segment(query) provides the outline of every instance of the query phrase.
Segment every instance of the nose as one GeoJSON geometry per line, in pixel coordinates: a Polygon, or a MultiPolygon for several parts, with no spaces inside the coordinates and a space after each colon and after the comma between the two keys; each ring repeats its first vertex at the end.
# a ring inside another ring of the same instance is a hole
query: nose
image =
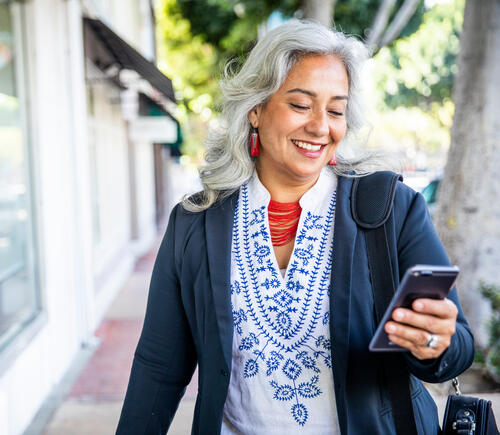
{"type": "Polygon", "coordinates": [[[329,127],[327,115],[325,111],[320,110],[313,112],[305,127],[306,132],[317,137],[325,137],[329,136],[329,127]]]}

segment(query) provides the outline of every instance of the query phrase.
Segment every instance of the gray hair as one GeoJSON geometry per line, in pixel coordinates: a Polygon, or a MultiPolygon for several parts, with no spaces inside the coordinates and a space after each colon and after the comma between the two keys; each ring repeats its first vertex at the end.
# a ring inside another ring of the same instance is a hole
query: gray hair
{"type": "MultiPolygon", "coordinates": [[[[199,196],[183,199],[183,205],[186,209],[194,212],[203,210],[233,193],[252,176],[256,160],[249,155],[249,140],[250,126],[248,115],[251,110],[266,103],[280,87],[295,64],[304,57],[314,55],[334,55],[342,61],[346,69],[349,85],[348,102],[346,110],[347,131],[342,143],[350,141],[364,124],[364,112],[360,89],[360,75],[363,64],[369,55],[368,50],[365,45],[354,37],[325,27],[318,23],[307,21],[291,20],[266,34],[253,48],[244,64],[238,72],[233,72],[235,62],[231,62],[226,65],[221,86],[223,97],[223,107],[221,119],[216,127],[209,131],[206,141],[207,150],[205,156],[206,163],[199,171],[204,190],[199,196]]],[[[355,176],[371,172],[377,165],[377,153],[365,153],[355,159],[337,156],[338,164],[330,167],[336,175],[355,176]]]]}

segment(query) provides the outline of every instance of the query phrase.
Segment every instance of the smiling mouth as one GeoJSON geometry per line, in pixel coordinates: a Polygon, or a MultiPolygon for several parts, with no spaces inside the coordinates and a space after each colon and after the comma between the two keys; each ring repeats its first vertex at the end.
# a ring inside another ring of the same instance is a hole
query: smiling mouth
{"type": "Polygon", "coordinates": [[[292,143],[293,143],[298,147],[307,150],[314,151],[318,151],[324,146],[326,146],[326,144],[314,145],[310,143],[297,140],[291,139],[292,143]]]}

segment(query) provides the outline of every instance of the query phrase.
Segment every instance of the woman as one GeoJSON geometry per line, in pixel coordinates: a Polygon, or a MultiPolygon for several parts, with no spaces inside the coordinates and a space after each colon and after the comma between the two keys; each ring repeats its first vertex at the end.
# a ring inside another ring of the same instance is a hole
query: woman
{"type": "MultiPolygon", "coordinates": [[[[192,434],[256,434],[279,433],[329,434],[395,434],[395,429],[380,355],[367,351],[375,329],[373,302],[364,238],[351,217],[349,195],[353,178],[375,164],[371,159],[346,160],[337,155],[338,146],[362,126],[359,93],[359,71],[367,50],[354,39],[312,23],[292,21],[272,31],[255,46],[241,70],[223,83],[225,124],[208,138],[207,166],[200,172],[205,191],[175,206],[154,267],[143,331],[138,345],[117,434],[157,434],[166,432],[197,363],[200,371],[192,434]]],[[[407,348],[406,364],[410,372],[411,396],[416,424],[419,434],[438,434],[439,427],[435,405],[420,381],[441,382],[456,376],[473,362],[473,340],[454,289],[445,301],[418,299],[411,310],[398,309],[385,327],[392,341],[407,348]]],[[[399,182],[389,223],[388,240],[397,270],[397,281],[412,264],[450,264],[429,218],[423,198],[399,182]]]]}

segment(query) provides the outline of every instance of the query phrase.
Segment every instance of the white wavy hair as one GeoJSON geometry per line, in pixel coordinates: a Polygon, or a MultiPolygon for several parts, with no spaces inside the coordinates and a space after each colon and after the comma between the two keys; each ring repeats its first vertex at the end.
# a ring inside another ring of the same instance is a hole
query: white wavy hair
{"type": "MultiPolygon", "coordinates": [[[[354,37],[325,27],[321,24],[305,20],[291,20],[266,34],[255,46],[239,71],[233,72],[234,61],[226,65],[223,79],[220,84],[223,95],[223,108],[220,122],[217,127],[210,130],[207,136],[205,157],[206,163],[199,171],[204,191],[200,194],[183,200],[183,205],[186,209],[194,212],[203,210],[233,193],[251,177],[255,166],[255,158],[250,156],[249,149],[250,123],[248,117],[249,112],[257,106],[265,104],[280,87],[295,64],[304,57],[314,55],[334,55],[342,61],[346,69],[349,84],[348,101],[346,112],[347,131],[342,143],[350,140],[364,123],[364,113],[362,99],[360,93],[360,75],[362,67],[369,54],[365,45],[354,37]]],[[[337,175],[354,176],[371,172],[375,167],[384,165],[377,163],[378,153],[366,153],[354,159],[343,158],[339,153],[337,158],[338,164],[330,167],[337,175]]]]}

